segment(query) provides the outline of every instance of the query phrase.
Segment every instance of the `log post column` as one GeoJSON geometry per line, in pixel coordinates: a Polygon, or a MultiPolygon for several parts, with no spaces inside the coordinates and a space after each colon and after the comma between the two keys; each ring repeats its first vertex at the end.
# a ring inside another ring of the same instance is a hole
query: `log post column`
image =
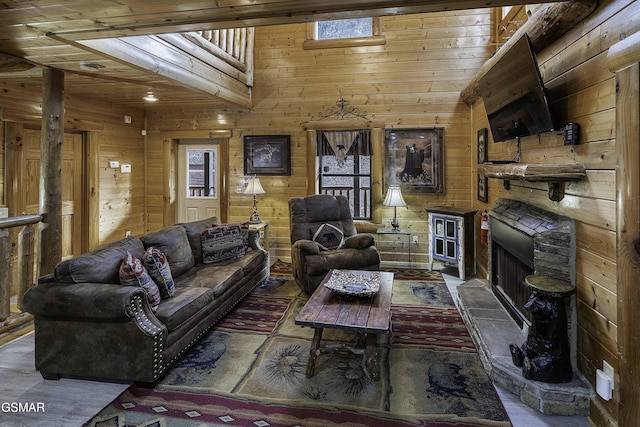
{"type": "Polygon", "coordinates": [[[40,151],[41,156],[40,169],[40,193],[39,198],[40,214],[44,217],[40,226],[40,242],[39,247],[40,271],[37,275],[43,275],[53,272],[55,266],[62,258],[62,245],[61,241],[62,225],[62,166],[64,127],[64,71],[52,69],[44,69],[42,87],[42,125],[40,151]]]}
{"type": "Polygon", "coordinates": [[[636,425],[640,416],[640,330],[640,291],[638,285],[638,278],[640,274],[640,168],[640,124],[638,120],[640,116],[640,31],[611,46],[608,53],[609,70],[616,73],[616,143],[617,169],[616,175],[617,191],[617,323],[618,366],[616,373],[618,404],[618,425],[622,427],[636,425]]]}

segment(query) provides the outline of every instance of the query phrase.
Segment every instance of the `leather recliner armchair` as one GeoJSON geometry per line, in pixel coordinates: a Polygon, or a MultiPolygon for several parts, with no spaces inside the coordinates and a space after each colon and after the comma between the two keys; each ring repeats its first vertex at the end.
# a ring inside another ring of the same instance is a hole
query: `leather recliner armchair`
{"type": "Polygon", "coordinates": [[[298,198],[290,198],[289,205],[292,252],[291,256],[293,275],[299,287],[309,295],[313,293],[328,272],[332,269],[366,270],[377,271],[380,267],[380,258],[373,235],[368,233],[358,233],[350,211],[348,200],[345,196],[335,196],[323,194],[298,198]]]}

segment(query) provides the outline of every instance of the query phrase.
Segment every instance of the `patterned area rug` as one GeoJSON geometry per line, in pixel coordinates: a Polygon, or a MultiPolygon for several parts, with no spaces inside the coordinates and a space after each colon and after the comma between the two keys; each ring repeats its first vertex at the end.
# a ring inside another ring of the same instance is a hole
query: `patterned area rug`
{"type": "MultiPolygon", "coordinates": [[[[307,378],[305,372],[313,330],[295,325],[294,318],[308,299],[286,275],[286,266],[276,265],[271,279],[257,289],[181,359],[153,390],[131,387],[87,424],[91,426],[168,426],[186,427],[207,426],[425,426],[441,427],[464,426],[511,426],[496,392],[483,369],[475,348],[443,280],[432,272],[401,274],[394,281],[392,305],[392,336],[378,339],[382,380],[372,383],[363,369],[362,356],[345,351],[318,356],[314,377],[307,378]]],[[[325,330],[322,342],[356,344],[356,336],[341,331],[325,330]]]]}

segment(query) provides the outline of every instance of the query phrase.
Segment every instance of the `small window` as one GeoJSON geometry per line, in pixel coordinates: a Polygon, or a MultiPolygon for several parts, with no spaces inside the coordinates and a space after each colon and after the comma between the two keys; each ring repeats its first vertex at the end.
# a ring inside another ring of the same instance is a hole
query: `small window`
{"type": "Polygon", "coordinates": [[[363,46],[384,45],[386,42],[385,37],[381,35],[381,17],[357,18],[314,22],[309,24],[307,40],[305,40],[303,47],[307,49],[334,48],[363,46]]]}
{"type": "Polygon", "coordinates": [[[316,22],[316,40],[323,40],[358,37],[368,37],[373,36],[373,18],[355,18],[351,19],[336,20],[316,22]]]}

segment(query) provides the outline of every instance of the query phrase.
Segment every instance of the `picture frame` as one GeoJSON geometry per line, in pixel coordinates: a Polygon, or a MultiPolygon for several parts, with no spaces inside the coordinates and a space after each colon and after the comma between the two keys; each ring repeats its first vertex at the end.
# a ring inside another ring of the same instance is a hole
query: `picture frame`
{"type": "Polygon", "coordinates": [[[488,135],[488,128],[484,128],[477,131],[477,149],[478,161],[477,159],[478,164],[486,163],[488,160],[488,150],[487,152],[488,147],[487,143],[488,135]]]}
{"type": "Polygon", "coordinates": [[[385,169],[383,178],[385,186],[398,185],[404,190],[445,194],[444,169],[444,128],[418,128],[416,129],[401,129],[385,131],[385,169]]]}
{"type": "Polygon", "coordinates": [[[244,150],[244,175],[272,175],[291,176],[291,168],[290,135],[259,135],[255,136],[244,136],[243,140],[244,150]]]}
{"type": "Polygon", "coordinates": [[[488,180],[485,175],[477,174],[477,199],[484,203],[488,203],[488,180]]]}

